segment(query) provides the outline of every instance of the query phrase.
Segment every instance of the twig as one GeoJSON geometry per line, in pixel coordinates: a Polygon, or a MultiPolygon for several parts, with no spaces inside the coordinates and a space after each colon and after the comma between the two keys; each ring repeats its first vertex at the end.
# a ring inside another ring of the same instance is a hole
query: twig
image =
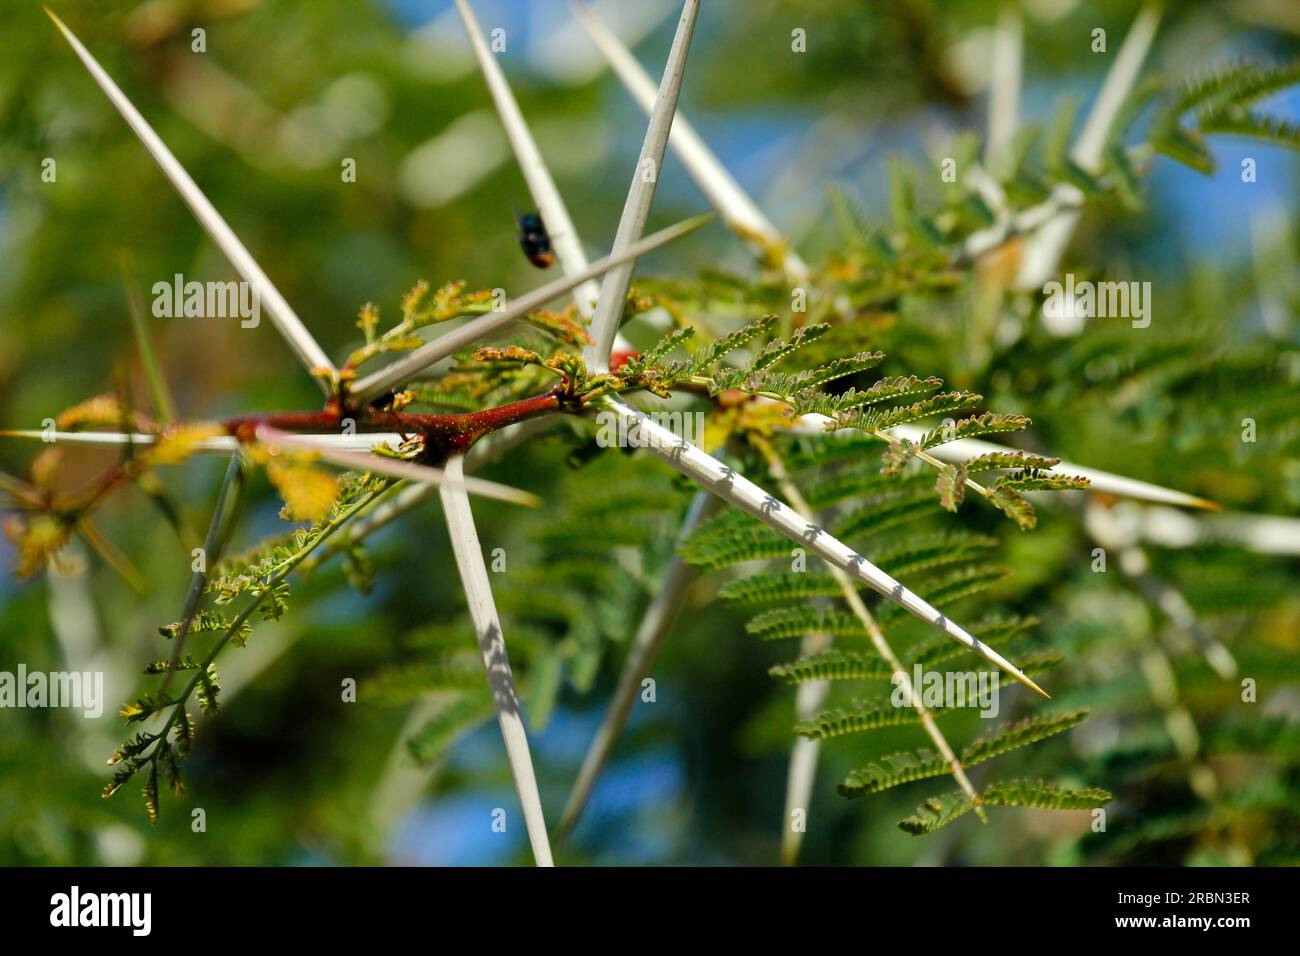
{"type": "Polygon", "coordinates": [[[229,522],[234,516],[233,510],[229,515],[227,503],[233,489],[235,496],[234,501],[238,502],[245,477],[241,452],[236,452],[231,458],[219,491],[203,546],[203,562],[200,570],[194,570],[181,613],[180,627],[173,641],[173,647],[168,669],[163,674],[159,688],[160,696],[165,693],[181,657],[187,636],[207,582],[208,568],[217,565],[229,528],[229,522]]]}
{"type": "Polygon", "coordinates": [[[351,395],[362,401],[370,400],[404,383],[435,363],[483,339],[496,329],[542,307],[549,301],[572,290],[584,282],[613,268],[627,263],[705,224],[713,216],[706,214],[685,220],[658,232],[593,264],[580,273],[555,280],[515,300],[503,310],[482,316],[424,345],[387,366],[353,384],[349,390],[351,395]]]}
{"type": "MultiPolygon", "coordinates": [[[[250,617],[293,571],[314,551],[367,506],[380,492],[373,492],[329,521],[320,534],[274,566],[274,573],[269,576],[250,602],[229,624],[213,644],[178,697],[167,701],[163,705],[172,709],[158,733],[152,739],[154,746],[148,755],[141,754],[138,758],[141,766],[148,762],[156,762],[167,742],[168,734],[185,711],[189,700],[196,689],[207,677],[209,667],[234,636],[239,633],[250,617]]],[[[104,796],[109,796],[114,791],[106,790],[104,796]]]]}
{"type": "Polygon", "coordinates": [[[463,456],[456,455],[447,462],[446,473],[450,481],[440,487],[440,495],[446,516],[451,543],[493,696],[508,759],[523,809],[524,818],[536,864],[540,866],[554,866],[525,730],[502,632],[465,486],[470,480],[463,473],[463,456]]]}

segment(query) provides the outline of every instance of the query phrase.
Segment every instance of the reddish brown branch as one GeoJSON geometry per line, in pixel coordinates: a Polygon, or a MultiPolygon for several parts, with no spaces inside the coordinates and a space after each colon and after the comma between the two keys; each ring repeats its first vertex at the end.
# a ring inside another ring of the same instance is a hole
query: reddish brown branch
{"type": "Polygon", "coordinates": [[[333,409],[314,412],[281,412],[234,417],[223,422],[223,426],[241,442],[252,442],[260,425],[296,432],[336,433],[343,429],[345,419],[351,418],[358,431],[387,431],[421,436],[425,443],[424,459],[442,460],[452,454],[464,452],[483,436],[521,421],[561,411],[574,402],[558,393],[553,392],[478,411],[446,415],[409,413],[368,407],[350,416],[333,409]]]}

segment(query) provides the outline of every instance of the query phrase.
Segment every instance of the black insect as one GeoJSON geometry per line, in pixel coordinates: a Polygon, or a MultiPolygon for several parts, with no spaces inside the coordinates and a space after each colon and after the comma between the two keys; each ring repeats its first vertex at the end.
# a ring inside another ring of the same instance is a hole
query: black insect
{"type": "Polygon", "coordinates": [[[551,245],[551,241],[540,215],[534,211],[517,215],[519,230],[519,243],[526,256],[534,266],[544,269],[554,264],[555,258],[551,245]]]}

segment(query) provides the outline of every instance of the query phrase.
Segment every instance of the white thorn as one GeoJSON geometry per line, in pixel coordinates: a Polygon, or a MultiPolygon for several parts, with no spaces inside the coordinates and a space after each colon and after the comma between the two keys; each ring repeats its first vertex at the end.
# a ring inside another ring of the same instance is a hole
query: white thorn
{"type": "Polygon", "coordinates": [[[464,489],[469,480],[464,477],[462,456],[455,456],[447,462],[446,473],[453,483],[443,484],[440,491],[452,547],[489,682],[508,759],[522,807],[526,826],[536,864],[545,867],[554,865],[532,761],[503,635],[469,501],[464,489]]]}
{"type": "Polygon", "coordinates": [[[1023,54],[1023,20],[1017,0],[1006,0],[999,9],[995,28],[989,100],[989,116],[984,165],[995,172],[1002,171],[1007,152],[1014,138],[1018,124],[1023,54]]]}
{"type": "MultiPolygon", "coordinates": [[[[783,250],[783,267],[790,281],[797,284],[808,279],[807,265],[788,245],[779,231],[744,190],[680,112],[673,119],[669,143],[680,159],[688,174],[729,226],[752,240],[756,237],[771,250],[783,250]]],[[[645,112],[652,112],[656,97],[656,89],[652,78],[617,36],[585,3],[575,2],[572,6],[576,17],[588,33],[615,73],[645,112]]]]}
{"type": "MultiPolygon", "coordinates": [[[[1220,506],[1209,500],[1161,486],[1062,460],[1059,464],[1048,470],[1059,474],[1074,475],[1089,479],[1090,489],[1148,502],[1217,511],[1220,506]]],[[[963,438],[931,448],[928,453],[939,460],[959,465],[984,454],[1014,452],[1020,449],[971,438],[963,438]]],[[[791,432],[810,435],[824,434],[832,420],[820,414],[803,415],[791,425],[791,432]]],[[[913,425],[899,425],[888,430],[890,435],[917,443],[928,430],[913,425]]]]}
{"type": "MultiPolygon", "coordinates": [[[[495,55],[490,50],[467,0],[456,0],[456,4],[478,61],[523,175],[549,235],[563,272],[570,276],[582,273],[589,266],[574,224],[495,55]]],[[[599,289],[594,279],[584,282],[573,290],[576,306],[585,318],[591,318],[599,289]]]]}
{"type": "Polygon", "coordinates": [[[623,421],[621,427],[636,428],[642,445],[709,491],[734,505],[857,580],[861,581],[886,598],[997,666],[1040,694],[1049,696],[1015,666],[903,585],[824,530],[813,524],[776,498],[694,445],[677,436],[647,416],[621,401],[610,399],[602,406],[616,412],[623,421]]]}
{"type": "Polygon", "coordinates": [[[241,277],[252,286],[257,299],[292,349],[326,394],[330,394],[337,376],[336,368],[242,243],[171,152],[139,112],[72,32],[53,12],[46,8],[46,12],[103,91],[138,137],[211,238],[241,277]],[[328,371],[329,380],[324,380],[316,371],[328,371]]]}
{"type": "MultiPolygon", "coordinates": [[[[699,8],[699,0],[686,0],[661,82],[657,101],[652,112],[611,252],[613,256],[634,244],[642,235],[662,170],[665,150],[683,79],[688,51],[699,8]]],[[[630,262],[611,270],[605,275],[591,327],[594,343],[585,349],[583,356],[589,371],[596,373],[606,371],[624,307],[634,265],[630,262]]]]}
{"type": "Polygon", "coordinates": [[[255,433],[258,440],[273,447],[279,446],[311,452],[332,463],[354,470],[377,472],[395,477],[444,487],[451,486],[461,493],[470,493],[511,503],[535,507],[541,502],[534,494],[482,479],[452,475],[448,471],[399,459],[342,450],[316,440],[322,436],[299,435],[259,424],[255,433]]]}
{"type": "MultiPolygon", "coordinates": [[[[1086,171],[1095,172],[1099,163],[1114,120],[1137,81],[1144,60],[1154,38],[1163,12],[1164,0],[1146,0],[1118,51],[1071,154],[1071,159],[1086,171]]],[[[1074,232],[1081,214],[1080,209],[1072,208],[1057,214],[1026,241],[1016,284],[1019,289],[1039,289],[1056,271],[1074,232]]],[[[1070,184],[1057,184],[1052,197],[1064,206],[1077,206],[1083,197],[1082,191],[1070,184]]]]}

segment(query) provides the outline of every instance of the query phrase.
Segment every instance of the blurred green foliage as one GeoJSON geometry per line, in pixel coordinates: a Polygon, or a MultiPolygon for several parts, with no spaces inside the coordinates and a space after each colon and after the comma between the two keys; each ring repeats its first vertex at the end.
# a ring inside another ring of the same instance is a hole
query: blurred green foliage
{"type": "MultiPolygon", "coordinates": [[[[0,862],[199,864],[527,861],[521,832],[492,843],[487,814],[515,800],[494,725],[468,735],[430,770],[415,769],[404,742],[438,710],[339,701],[342,680],[377,681],[441,643],[464,607],[437,505],[426,505],[374,540],[375,591],[357,596],[336,561],[298,582],[294,610],[224,661],[222,714],[201,722],[184,798],[165,797],[158,827],[147,823],[134,794],[101,801],[105,758],[122,737],[115,709],[142,688],[141,666],[159,655],[158,624],[175,620],[189,576],[189,556],[148,498],[132,490],[116,497],[97,520],[149,582],[141,594],[84,550],[79,573],[0,583],[0,670],[93,667],[107,672],[103,718],[54,709],[0,712],[0,862]],[[206,811],[206,833],[191,830],[196,808],[206,811]]],[[[390,312],[418,278],[521,291],[539,281],[515,245],[513,209],[530,203],[446,4],[268,0],[67,1],[56,8],[172,148],[332,356],[357,347],[356,309],[372,300],[390,312]],[[340,182],[340,158],[357,159],[357,183],[340,182]],[[206,29],[206,54],[190,51],[193,27],[206,29]]],[[[1242,704],[1239,680],[1223,680],[1113,557],[1105,575],[1091,571],[1093,542],[1078,509],[1044,506],[1037,531],[1013,533],[993,510],[968,501],[961,525],[1000,536],[995,560],[1013,572],[987,599],[1043,621],[1040,638],[1068,658],[1052,682],[1062,707],[1090,707],[1090,724],[1021,758],[1025,771],[1114,791],[1108,833],[1087,835],[1085,815],[996,810],[987,828],[969,818],[922,842],[896,827],[930,791],[920,784],[849,802],[833,786],[875,755],[917,745],[914,728],[883,730],[871,747],[824,745],[802,859],[815,863],[1294,863],[1300,856],[1297,818],[1300,613],[1297,557],[1256,553],[1228,542],[1145,549],[1152,574],[1182,592],[1201,623],[1258,683],[1259,703],[1242,704]]],[[[1023,447],[1208,497],[1230,512],[1300,515],[1295,409],[1300,362],[1295,224],[1297,163],[1281,150],[1224,146],[1221,177],[1202,179],[1157,159],[1140,214],[1109,202],[1086,216],[1067,263],[1081,273],[1136,275],[1156,282],[1160,318],[1142,333],[1095,322],[1073,339],[1043,331],[1036,297],[990,297],[986,275],[972,270],[945,290],[864,291],[852,305],[891,373],[935,374],[986,396],[988,407],[1034,418],[1023,447]],[[1260,157],[1262,202],[1247,198],[1235,165],[1244,154],[1260,157]],[[1247,240],[1272,204],[1288,228],[1247,240]],[[1259,422],[1259,442],[1240,441],[1244,417],[1259,422]],[[1204,230],[1231,233],[1233,244],[1205,242],[1204,230]]],[[[0,425],[25,429],[122,379],[149,404],[127,314],[127,282],[229,278],[229,269],[34,2],[0,8],[0,425]],[[57,160],[57,183],[41,182],[44,158],[57,160]]],[[[920,168],[960,130],[982,129],[991,0],[762,3],[708,5],[691,56],[682,107],[805,254],[843,255],[857,239],[838,230],[824,191],[834,182],[865,209],[865,227],[887,222],[886,151],[901,151],[920,168]],[[790,56],[791,26],[808,30],[810,53],[790,56]]],[[[638,711],[604,790],[559,862],[772,863],[779,840],[794,693],[766,673],[792,654],[745,634],[746,613],[713,600],[722,580],[708,576],[693,591],[656,670],[660,703],[638,711]]],[[[591,252],[611,238],[645,123],[607,73],[567,83],[516,42],[502,61],[591,252]]],[[[555,818],[597,721],[690,491],[662,472],[667,501],[615,551],[625,574],[590,600],[605,641],[549,624],[591,652],[582,680],[566,682],[535,752],[548,815],[555,818]]],[[[314,405],[319,395],[268,325],[248,331],[215,320],[158,319],[149,323],[178,406],[188,419],[314,405]]],[[[1151,68],[1178,77],[1213,58],[1295,59],[1300,26],[1286,4],[1170,3],[1151,68]]],[[[1025,111],[1046,122],[1062,90],[1093,94],[1106,67],[1086,39],[1100,25],[1118,45],[1135,3],[1028,2],[1025,111]]],[[[765,312],[780,295],[758,286],[741,244],[715,228],[645,262],[637,287],[705,314],[765,312]],[[723,291],[702,265],[747,276],[723,291]]],[[[482,474],[548,496],[556,525],[581,512],[586,491],[646,473],[628,457],[582,466],[581,438],[564,423],[482,474]]],[[[504,547],[521,573],[547,556],[546,527],[505,505],[474,503],[485,548],[504,547]]],[[[199,458],[163,477],[193,528],[205,528],[223,469],[199,458]]],[[[507,631],[570,596],[534,567],[501,600],[507,631]]],[[[256,479],[233,548],[283,530],[273,489],[256,479]]],[[[653,216],[662,223],[699,209],[703,202],[670,160],[653,216]]],[[[84,481],[112,459],[105,452],[69,453],[63,481],[84,481]]],[[[651,73],[665,58],[671,21],[636,48],[651,73]]],[[[23,474],[37,449],[0,443],[0,470],[23,474]]],[[[568,17],[560,3],[534,11],[531,24],[568,17]]],[[[977,718],[958,715],[954,738],[977,736],[977,718]]],[[[500,14],[523,33],[529,16],[510,4],[500,14]]]]}

